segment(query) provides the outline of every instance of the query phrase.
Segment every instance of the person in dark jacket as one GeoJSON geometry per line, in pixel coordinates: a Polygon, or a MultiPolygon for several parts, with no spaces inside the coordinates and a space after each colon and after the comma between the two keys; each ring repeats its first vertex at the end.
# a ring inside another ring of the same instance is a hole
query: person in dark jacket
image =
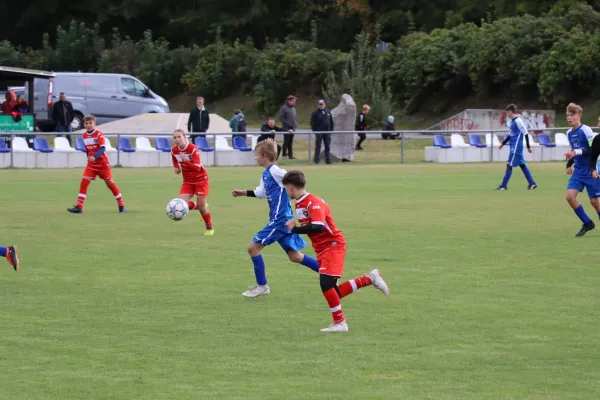
{"type": "MultiPolygon", "coordinates": [[[[72,132],[72,127],[71,125],[74,119],[74,112],[73,107],[71,102],[67,101],[65,92],[61,92],[59,97],[59,101],[53,104],[52,113],[53,120],[56,125],[56,132],[72,132]]],[[[71,145],[71,135],[66,135],[66,137],[71,145]]],[[[62,136],[61,134],[56,136],[62,136]]]]}
{"type": "Polygon", "coordinates": [[[393,131],[397,130],[396,129],[394,123],[395,120],[393,116],[389,115],[391,116],[388,116],[388,120],[384,126],[383,130],[386,131],[391,131],[393,132],[391,133],[382,133],[382,138],[385,139],[396,139],[399,137],[399,133],[393,131]]]}
{"type": "MultiPolygon", "coordinates": [[[[257,143],[269,139],[275,140],[276,132],[293,132],[276,126],[274,118],[269,118],[266,125],[265,123],[261,128],[261,132],[265,132],[258,137],[257,143]]],[[[282,147],[277,143],[277,149],[278,153],[277,158],[278,159],[280,155],[282,147]]]]}
{"type": "MultiPolygon", "coordinates": [[[[364,131],[368,129],[367,116],[370,110],[370,106],[366,104],[362,107],[362,112],[358,115],[355,126],[355,131],[364,131]]],[[[366,133],[358,133],[359,140],[356,146],[355,150],[363,150],[362,144],[366,138],[366,133]]]]}
{"type": "MultiPolygon", "coordinates": [[[[281,108],[280,111],[279,118],[282,124],[282,128],[287,131],[294,132],[297,128],[297,114],[295,106],[296,102],[296,97],[291,95],[287,97],[286,102],[281,108]]],[[[289,159],[295,159],[293,155],[293,134],[284,134],[283,151],[283,157],[289,156],[289,159]]]]}
{"type": "Polygon", "coordinates": [[[22,113],[29,113],[29,106],[22,95],[18,95],[17,97],[16,104],[13,108],[13,111],[16,111],[22,113]]]}
{"type": "MultiPolygon", "coordinates": [[[[311,128],[313,132],[332,132],[334,129],[334,122],[330,111],[326,109],[326,105],[324,100],[319,100],[318,105],[318,109],[311,114],[311,128]]],[[[326,164],[331,164],[330,152],[331,134],[329,133],[325,133],[321,134],[316,134],[315,152],[314,159],[315,164],[319,164],[320,160],[321,146],[322,142],[324,145],[325,158],[326,164]]]]}
{"type": "Polygon", "coordinates": [[[196,107],[190,112],[187,124],[188,131],[191,134],[190,139],[193,144],[195,144],[195,139],[198,137],[204,137],[207,135],[194,135],[191,133],[198,132],[205,133],[209,128],[210,123],[209,112],[204,105],[204,97],[197,97],[196,103],[196,107]]]}

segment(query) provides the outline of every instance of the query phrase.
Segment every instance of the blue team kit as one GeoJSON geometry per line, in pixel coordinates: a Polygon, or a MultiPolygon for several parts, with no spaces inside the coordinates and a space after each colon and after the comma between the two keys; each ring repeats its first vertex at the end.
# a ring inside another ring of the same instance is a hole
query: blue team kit
{"type": "Polygon", "coordinates": [[[286,172],[274,163],[263,171],[260,184],[256,189],[254,193],[257,198],[267,198],[270,210],[269,213],[270,220],[268,224],[254,236],[253,242],[267,246],[276,242],[287,252],[291,250],[299,251],[306,246],[305,241],[297,234],[292,233],[285,225],[286,222],[294,219],[294,215],[291,206],[289,197],[282,183],[282,179],[286,172]]]}

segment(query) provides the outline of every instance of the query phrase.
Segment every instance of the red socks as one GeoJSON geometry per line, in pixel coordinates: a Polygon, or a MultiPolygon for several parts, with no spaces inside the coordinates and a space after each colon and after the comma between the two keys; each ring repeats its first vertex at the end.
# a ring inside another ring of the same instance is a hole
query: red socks
{"type": "Polygon", "coordinates": [[[123,199],[119,189],[115,183],[113,182],[109,182],[111,183],[107,183],[107,186],[111,191],[113,195],[117,201],[119,207],[123,207],[124,205],[123,199]]]}
{"type": "MultiPolygon", "coordinates": [[[[207,214],[201,214],[202,217],[205,223],[206,229],[212,229],[212,221],[211,216],[209,212],[205,213],[207,214]]],[[[199,210],[199,204],[193,201],[189,201],[188,205],[190,210],[199,210]]]]}
{"type": "Polygon", "coordinates": [[[335,288],[332,288],[322,293],[327,301],[331,311],[334,323],[339,323],[345,320],[341,306],[340,298],[335,288]]]}
{"type": "Polygon", "coordinates": [[[340,298],[343,298],[357,290],[363,287],[371,285],[372,282],[370,276],[365,275],[358,278],[347,281],[343,283],[338,287],[340,291],[340,298]]]}
{"type": "Polygon", "coordinates": [[[82,210],[83,206],[85,199],[87,195],[87,191],[91,181],[87,179],[82,179],[80,184],[80,188],[77,201],[77,207],[81,208],[82,210]]]}
{"type": "Polygon", "coordinates": [[[210,230],[211,228],[212,230],[212,221],[210,213],[207,212],[206,214],[202,214],[202,217],[205,223],[206,229],[210,230]]]}

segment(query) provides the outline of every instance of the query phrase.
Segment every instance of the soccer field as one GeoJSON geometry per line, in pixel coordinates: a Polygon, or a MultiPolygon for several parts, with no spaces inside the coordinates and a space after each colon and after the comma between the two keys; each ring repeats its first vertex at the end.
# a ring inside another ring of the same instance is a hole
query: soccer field
{"type": "MultiPolygon", "coordinates": [[[[332,319],[314,271],[290,262],[277,244],[264,250],[271,295],[254,299],[243,298],[240,294],[255,282],[252,265],[245,249],[255,233],[268,221],[266,200],[231,197],[231,189],[253,189],[258,184],[262,168],[211,168],[210,208],[217,234],[204,238],[200,216],[195,211],[182,222],[169,221],[164,212],[167,201],[177,196],[181,180],[168,169],[113,169],[115,181],[121,189],[129,212],[121,216],[109,190],[98,180],[91,185],[82,216],[65,212],[76,200],[81,170],[0,170],[1,245],[18,244],[22,265],[16,274],[5,262],[0,270],[0,399],[578,399],[600,399],[600,230],[574,239],[581,224],[563,198],[567,180],[563,163],[530,164],[539,189],[528,192],[521,172],[516,169],[507,192],[494,192],[504,173],[504,165],[361,165],[304,166],[309,191],[326,199],[347,240],[346,279],[379,267],[392,292],[388,298],[373,288],[365,288],[342,300],[350,332],[326,335],[318,330],[329,325],[332,319]]],[[[588,214],[598,220],[584,193],[581,197],[588,214]]]]}

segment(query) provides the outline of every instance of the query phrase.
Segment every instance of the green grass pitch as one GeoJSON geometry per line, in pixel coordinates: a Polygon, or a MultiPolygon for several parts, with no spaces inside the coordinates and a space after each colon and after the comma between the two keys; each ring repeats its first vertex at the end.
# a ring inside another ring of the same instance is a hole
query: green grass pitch
{"type": "MultiPolygon", "coordinates": [[[[92,183],[83,215],[70,215],[65,210],[76,200],[81,170],[0,170],[1,244],[18,244],[23,265],[17,274],[4,262],[0,271],[0,399],[533,399],[600,399],[600,230],[581,238],[573,238],[581,224],[563,199],[567,177],[562,163],[530,164],[540,188],[530,192],[519,169],[514,174],[507,193],[494,191],[502,177],[504,165],[364,165],[304,166],[309,191],[323,197],[331,206],[335,220],[347,238],[348,253],[344,278],[352,278],[377,267],[392,289],[389,298],[372,288],[363,289],[341,301],[351,330],[346,334],[319,333],[331,318],[314,272],[290,262],[277,245],[264,250],[271,295],[249,300],[240,295],[254,281],[253,268],[245,249],[255,233],[268,221],[267,203],[263,200],[231,197],[231,189],[252,189],[258,184],[261,168],[210,168],[211,190],[209,202],[217,234],[205,238],[200,217],[195,212],[179,223],[167,219],[164,209],[167,201],[177,196],[181,178],[168,169],[113,169],[114,176],[123,193],[129,212],[119,216],[115,200],[101,181],[92,183]]],[[[581,196],[587,212],[597,220],[585,194],[581,196]]]]}

